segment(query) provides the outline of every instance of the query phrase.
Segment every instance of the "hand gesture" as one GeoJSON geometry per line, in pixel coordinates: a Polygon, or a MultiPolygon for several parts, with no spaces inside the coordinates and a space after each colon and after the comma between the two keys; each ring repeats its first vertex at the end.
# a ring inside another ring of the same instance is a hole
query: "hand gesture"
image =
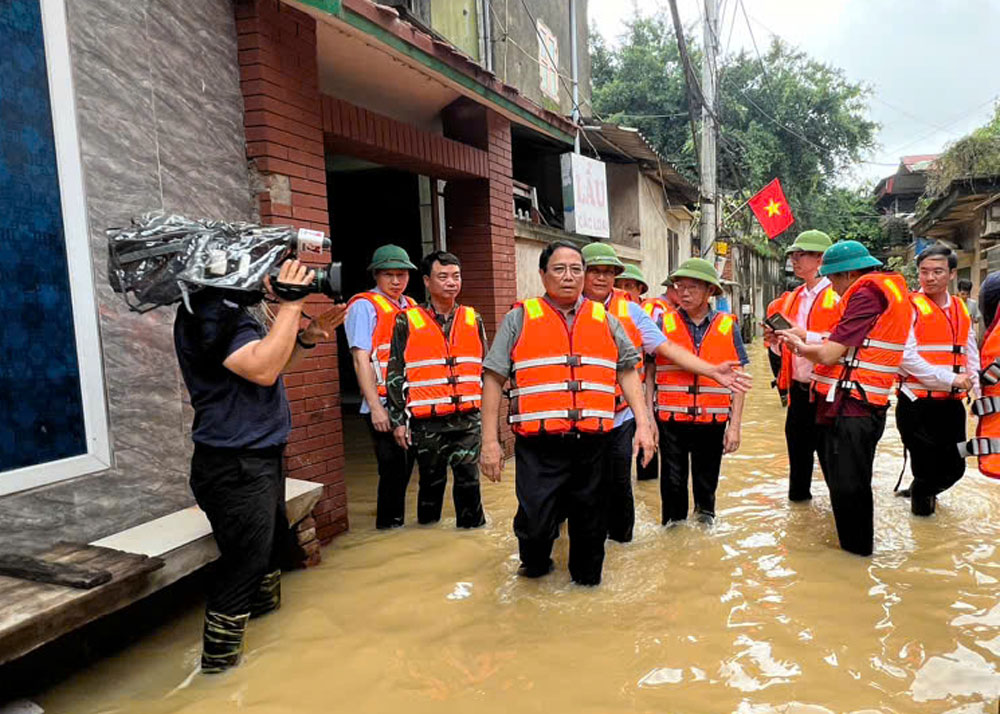
{"type": "Polygon", "coordinates": [[[335,304],[328,310],[312,319],[301,335],[303,341],[310,345],[321,341],[330,339],[335,329],[341,325],[346,320],[347,304],[335,304]]]}
{"type": "Polygon", "coordinates": [[[480,469],[483,475],[492,482],[500,482],[504,459],[502,450],[498,441],[483,441],[481,449],[480,460],[480,469]]]}
{"type": "Polygon", "coordinates": [[[796,333],[795,328],[792,329],[777,331],[776,334],[781,342],[788,345],[789,349],[794,353],[798,354],[801,348],[805,346],[805,340],[796,333]]]}
{"type": "Polygon", "coordinates": [[[741,364],[737,361],[726,361],[714,366],[711,378],[722,386],[730,388],[735,392],[744,393],[749,391],[752,386],[752,376],[747,373],[740,371],[741,364]]]}

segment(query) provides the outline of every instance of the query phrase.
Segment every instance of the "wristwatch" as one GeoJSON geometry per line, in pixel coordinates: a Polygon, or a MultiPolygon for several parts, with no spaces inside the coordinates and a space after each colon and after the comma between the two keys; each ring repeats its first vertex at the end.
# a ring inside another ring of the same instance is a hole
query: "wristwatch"
{"type": "Polygon", "coordinates": [[[303,349],[307,350],[312,349],[316,347],[317,343],[307,343],[302,340],[303,331],[299,331],[296,337],[296,344],[303,349]]]}

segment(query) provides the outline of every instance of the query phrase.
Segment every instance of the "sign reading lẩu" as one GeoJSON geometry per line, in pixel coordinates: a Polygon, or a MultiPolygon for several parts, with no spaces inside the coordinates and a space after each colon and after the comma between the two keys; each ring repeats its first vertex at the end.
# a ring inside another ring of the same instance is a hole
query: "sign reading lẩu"
{"type": "Polygon", "coordinates": [[[605,163],[576,153],[565,153],[561,157],[562,191],[563,195],[565,227],[566,231],[599,238],[610,238],[610,227],[606,171],[605,163]]]}

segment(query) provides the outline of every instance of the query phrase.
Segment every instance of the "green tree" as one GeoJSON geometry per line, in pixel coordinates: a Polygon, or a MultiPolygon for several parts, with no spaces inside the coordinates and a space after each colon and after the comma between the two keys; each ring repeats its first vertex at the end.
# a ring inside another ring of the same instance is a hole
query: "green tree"
{"type": "MultiPolygon", "coordinates": [[[[719,186],[742,200],[778,176],[797,218],[798,227],[832,225],[832,216],[874,214],[874,209],[861,207],[857,195],[849,199],[837,185],[839,174],[873,147],[877,124],[868,118],[868,87],[848,81],[842,70],[817,61],[775,38],[761,59],[744,51],[720,60],[720,91],[719,186]]],[[[639,128],[656,148],[694,181],[697,164],[688,116],[683,70],[672,25],[668,17],[662,14],[649,17],[633,16],[618,46],[610,49],[602,41],[597,44],[599,70],[594,72],[593,104],[596,112],[609,121],[619,121],[639,128]]],[[[694,63],[700,62],[700,52],[689,35],[688,42],[694,63]]],[[[865,231],[859,222],[842,228],[860,236],[865,231]]]]}
{"type": "Polygon", "coordinates": [[[985,125],[975,130],[969,135],[952,143],[936,161],[928,173],[927,196],[938,196],[946,193],[952,180],[1000,175],[1000,101],[994,106],[994,117],[985,125]]]}

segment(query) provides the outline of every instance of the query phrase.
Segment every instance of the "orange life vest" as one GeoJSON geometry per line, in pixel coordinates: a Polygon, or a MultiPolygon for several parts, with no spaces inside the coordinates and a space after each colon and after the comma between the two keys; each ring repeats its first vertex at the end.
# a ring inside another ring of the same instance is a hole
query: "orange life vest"
{"type": "MultiPolygon", "coordinates": [[[[642,341],[642,335],[632,319],[629,306],[632,301],[625,291],[614,288],[608,306],[608,312],[616,317],[622,324],[630,340],[641,356],[635,368],[642,383],[645,377],[644,358],[644,351],[642,341]]],[[[628,406],[621,389],[620,384],[616,383],[615,390],[615,408],[616,412],[624,411],[628,406]]]]}
{"type": "MultiPolygon", "coordinates": [[[[840,315],[837,309],[839,297],[834,289],[828,286],[814,300],[807,316],[807,323],[803,327],[808,331],[819,333],[823,338],[828,337],[832,329],[839,319],[840,315]]],[[[787,346],[783,346],[781,368],[777,377],[777,385],[780,393],[783,389],[786,393],[791,385],[793,377],[793,355],[787,346]]],[[[805,289],[803,285],[786,294],[779,311],[793,323],[798,315],[802,293],[805,289]]]]}
{"type": "MultiPolygon", "coordinates": [[[[658,420],[668,421],[708,423],[728,421],[732,404],[732,392],[715,381],[683,370],[671,361],[657,354],[656,362],[655,393],[654,406],[658,420]]],[[[737,324],[733,315],[719,312],[715,315],[699,347],[695,347],[693,339],[679,312],[672,310],[663,315],[663,331],[669,340],[713,364],[739,359],[733,332],[737,324]]]]}
{"type": "Polygon", "coordinates": [[[1000,362],[1000,331],[997,320],[993,322],[984,339],[980,350],[982,398],[975,400],[972,405],[972,412],[979,418],[975,438],[959,446],[960,452],[965,456],[973,455],[978,457],[978,467],[983,474],[991,478],[1000,479],[1000,362]]]}
{"type": "MultiPolygon", "coordinates": [[[[918,354],[932,366],[949,367],[957,374],[964,371],[968,361],[966,347],[971,326],[971,318],[966,305],[958,296],[951,296],[948,314],[935,302],[921,293],[911,293],[910,298],[915,310],[915,321],[913,327],[918,354]]],[[[916,398],[947,399],[964,399],[967,393],[963,391],[939,391],[927,389],[920,381],[911,375],[901,375],[900,391],[904,393],[910,392],[916,398]]]]}
{"type": "Polygon", "coordinates": [[[855,281],[841,298],[837,308],[838,323],[842,317],[852,295],[863,285],[872,285],[882,292],[887,301],[887,308],[879,317],[860,348],[850,348],[838,364],[831,366],[816,364],[813,370],[813,384],[816,391],[832,403],[837,389],[849,389],[850,396],[876,406],[886,406],[902,360],[904,347],[912,320],[912,307],[908,298],[909,292],[904,280],[898,273],[867,273],[855,281]]]}
{"type": "Polygon", "coordinates": [[[456,411],[464,412],[477,410],[481,407],[483,350],[475,310],[470,307],[457,306],[447,340],[435,317],[422,307],[413,307],[406,310],[409,327],[409,334],[404,353],[405,382],[403,386],[408,414],[417,419],[448,415],[456,411]]]}
{"type": "MultiPolygon", "coordinates": [[[[370,350],[371,360],[376,380],[379,397],[384,398],[387,394],[385,382],[392,336],[396,315],[401,311],[400,307],[388,298],[380,293],[371,291],[360,293],[351,298],[348,304],[348,308],[359,300],[366,300],[374,307],[376,315],[376,325],[372,335],[372,344],[370,350]]],[[[414,307],[417,303],[407,296],[403,297],[409,307],[414,307]]]]}
{"type": "Polygon", "coordinates": [[[659,297],[654,297],[652,298],[648,298],[642,301],[641,306],[648,316],[653,317],[655,311],[658,309],[665,312],[672,308],[669,302],[665,298],[659,297]]]}
{"type": "Polygon", "coordinates": [[[532,298],[519,303],[524,312],[521,334],[511,353],[512,363],[509,418],[514,433],[523,436],[564,433],[574,431],[590,433],[610,431],[613,427],[618,350],[610,329],[604,304],[584,299],[569,330],[565,318],[542,298],[532,298]]]}

